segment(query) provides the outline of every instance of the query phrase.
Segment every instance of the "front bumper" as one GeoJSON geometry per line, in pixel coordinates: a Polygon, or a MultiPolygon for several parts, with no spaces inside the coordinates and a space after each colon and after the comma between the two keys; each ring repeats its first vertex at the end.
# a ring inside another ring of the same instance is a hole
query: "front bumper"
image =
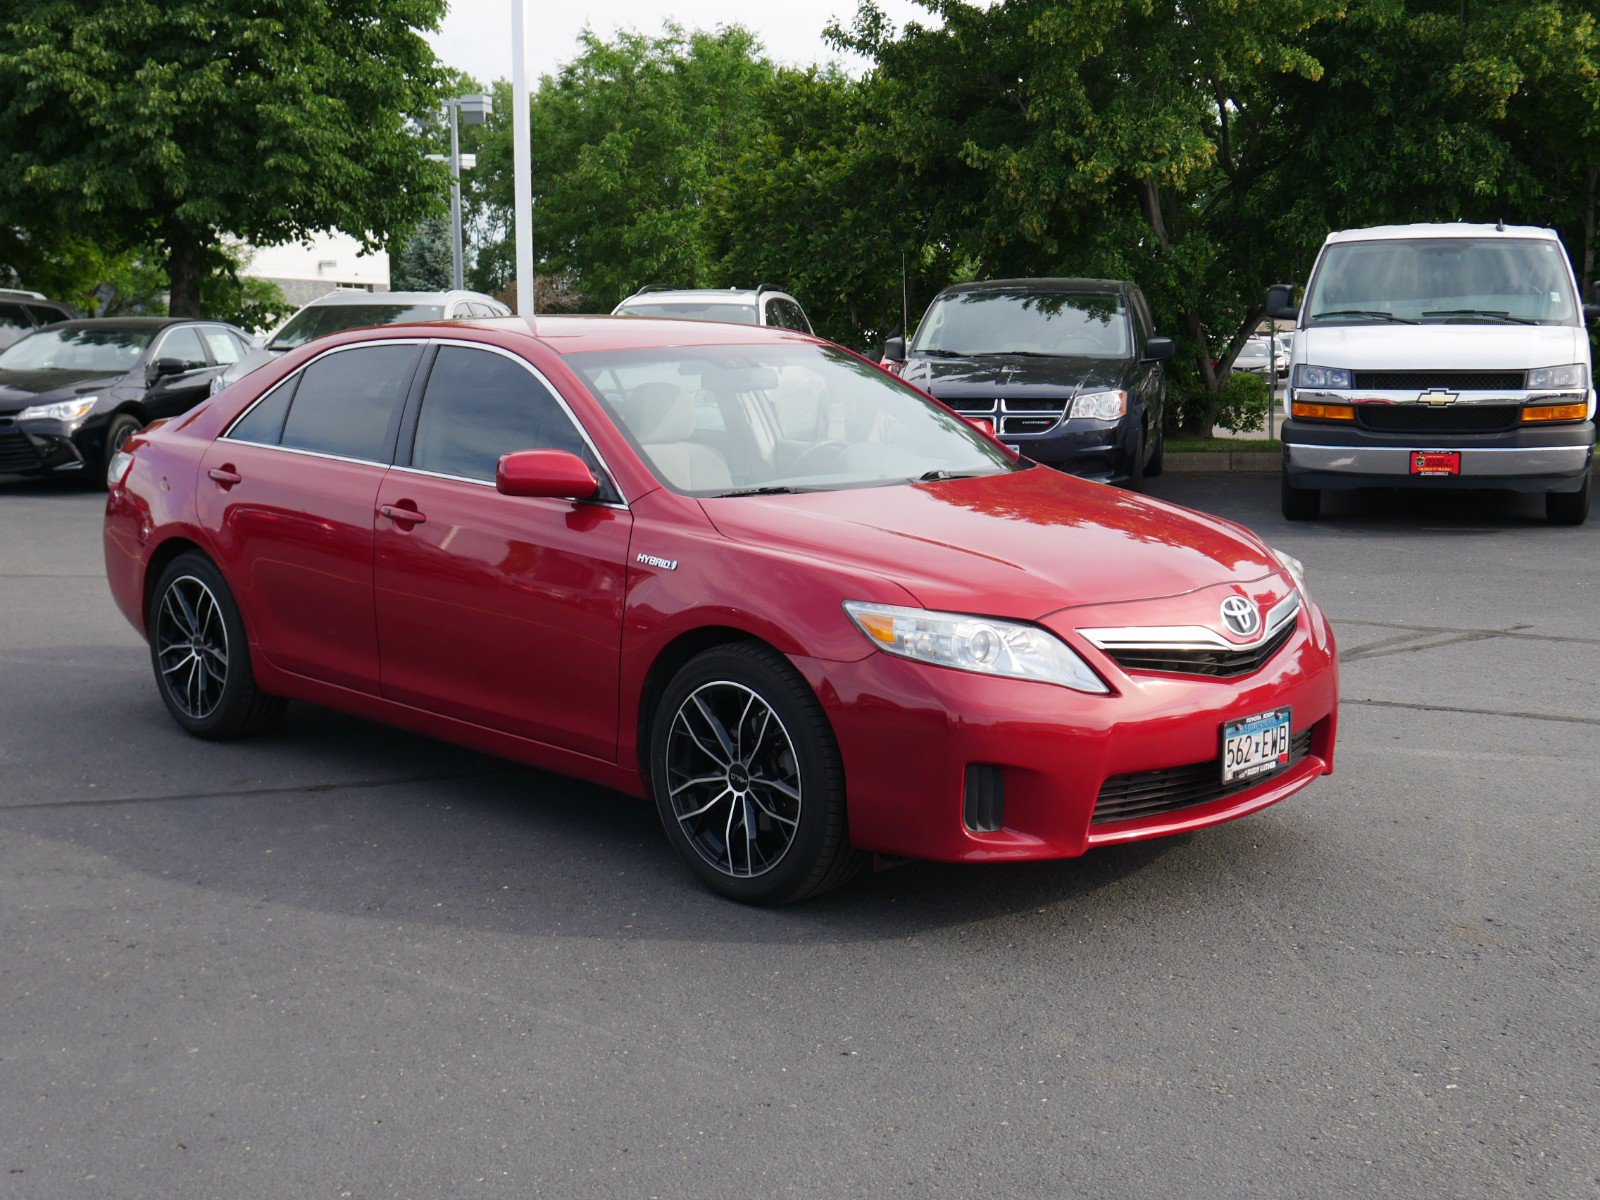
{"type": "Polygon", "coordinates": [[[108,418],[93,413],[88,419],[76,425],[58,421],[30,421],[24,424],[12,416],[0,417],[0,474],[41,474],[59,471],[82,471],[103,443],[108,418]]]}
{"type": "Polygon", "coordinates": [[[1593,466],[1596,427],[1592,421],[1542,427],[1530,426],[1493,434],[1381,433],[1356,428],[1351,424],[1322,424],[1291,419],[1284,422],[1282,430],[1284,472],[1292,486],[1323,489],[1347,489],[1365,487],[1489,488],[1533,492],[1574,491],[1580,488],[1593,466]],[[1417,476],[1410,473],[1411,453],[1418,450],[1462,452],[1460,476],[1417,476]]]}
{"type": "Polygon", "coordinates": [[[859,848],[880,853],[949,861],[1007,861],[1075,857],[1098,845],[1158,837],[1225,822],[1274,803],[1332,770],[1337,721],[1337,666],[1332,634],[1316,606],[1305,607],[1292,639],[1259,672],[1229,681],[1177,675],[1129,674],[1078,637],[1067,639],[1116,689],[1112,696],[1086,695],[1049,684],[994,678],[919,664],[879,652],[849,663],[796,660],[828,712],[844,758],[851,840],[859,848]],[[1114,776],[1169,769],[1218,759],[1223,722],[1285,706],[1293,707],[1295,731],[1311,730],[1310,755],[1256,785],[1207,802],[1132,820],[1094,825],[1093,812],[1103,784],[1114,776]],[[966,774],[974,764],[1000,768],[1006,782],[1003,827],[988,833],[968,828],[963,817],[966,774]]]}
{"type": "Polygon", "coordinates": [[[1131,476],[1134,466],[1136,423],[1130,420],[1111,422],[1068,418],[1046,434],[1004,435],[999,439],[1035,462],[1096,482],[1107,483],[1125,483],[1131,476]]]}

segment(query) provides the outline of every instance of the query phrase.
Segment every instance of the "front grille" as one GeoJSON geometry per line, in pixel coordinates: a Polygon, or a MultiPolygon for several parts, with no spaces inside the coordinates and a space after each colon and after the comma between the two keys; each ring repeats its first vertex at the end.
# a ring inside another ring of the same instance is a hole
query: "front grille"
{"type": "Polygon", "coordinates": [[[1241,650],[1228,650],[1199,647],[1191,648],[1174,646],[1107,648],[1105,653],[1126,670],[1170,672],[1224,678],[1230,678],[1249,674],[1261,669],[1288,641],[1298,625],[1292,619],[1279,631],[1256,648],[1241,650]]]}
{"type": "Polygon", "coordinates": [[[1439,388],[1461,391],[1505,390],[1523,390],[1525,386],[1524,372],[1504,371],[1453,371],[1449,370],[1393,371],[1359,371],[1353,371],[1352,388],[1385,391],[1425,390],[1439,388]]]}
{"type": "Polygon", "coordinates": [[[1521,420],[1521,405],[1454,405],[1436,408],[1418,404],[1358,404],[1355,408],[1358,427],[1379,432],[1449,433],[1481,433],[1506,431],[1515,428],[1521,420]]]}
{"type": "Polygon", "coordinates": [[[1043,434],[1056,425],[1064,416],[1071,402],[1069,398],[1049,398],[1029,397],[1023,398],[980,399],[956,398],[945,401],[964,417],[984,419],[995,422],[997,435],[1043,434]]]}
{"type": "Polygon", "coordinates": [[[1274,772],[1226,785],[1221,784],[1221,757],[1206,762],[1162,770],[1114,776],[1103,784],[1096,803],[1091,824],[1098,825],[1143,818],[1216,801],[1254,788],[1304,760],[1310,754],[1312,735],[1311,728],[1292,735],[1289,762],[1274,772]]]}
{"type": "Polygon", "coordinates": [[[40,457],[27,437],[11,422],[0,422],[0,473],[30,471],[42,465],[40,457]]]}

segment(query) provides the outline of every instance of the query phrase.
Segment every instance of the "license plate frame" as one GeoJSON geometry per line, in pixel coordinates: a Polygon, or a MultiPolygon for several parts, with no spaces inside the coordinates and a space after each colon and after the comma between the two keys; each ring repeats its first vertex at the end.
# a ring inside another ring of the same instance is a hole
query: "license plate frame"
{"type": "Polygon", "coordinates": [[[1460,476],[1462,467],[1462,452],[1458,450],[1450,451],[1429,451],[1415,450],[1410,452],[1410,474],[1414,476],[1432,477],[1460,476]]]}
{"type": "Polygon", "coordinates": [[[1284,706],[1246,717],[1222,723],[1220,743],[1221,783],[1228,785],[1259,779],[1275,773],[1288,765],[1293,737],[1293,711],[1291,706],[1284,706]]]}

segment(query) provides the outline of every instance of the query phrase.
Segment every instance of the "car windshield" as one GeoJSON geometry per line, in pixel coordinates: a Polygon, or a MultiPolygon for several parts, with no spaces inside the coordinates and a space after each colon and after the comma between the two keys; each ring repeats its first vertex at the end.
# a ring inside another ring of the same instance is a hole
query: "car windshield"
{"type": "Polygon", "coordinates": [[[35,370],[53,370],[110,374],[124,373],[136,365],[155,332],[151,329],[67,327],[37,331],[19,340],[0,354],[0,369],[24,371],[35,370]]]}
{"type": "Polygon", "coordinates": [[[910,351],[915,354],[1056,356],[1106,358],[1131,356],[1127,311],[1120,297],[1113,294],[1018,290],[968,291],[936,299],[922,320],[910,351]]]}
{"type": "Polygon", "coordinates": [[[750,325],[758,324],[757,311],[753,305],[724,302],[660,302],[630,303],[621,309],[621,315],[693,319],[750,325]]]}
{"type": "Polygon", "coordinates": [[[1578,311],[1564,252],[1556,241],[1487,236],[1479,238],[1429,238],[1342,242],[1330,244],[1319,263],[1303,309],[1309,324],[1352,324],[1382,322],[1450,322],[1574,324],[1578,311]]]}
{"type": "Polygon", "coordinates": [[[277,351],[293,349],[316,338],[358,327],[388,325],[416,321],[438,320],[443,317],[443,306],[439,304],[363,304],[313,305],[303,309],[282,327],[267,345],[267,349],[277,351]]]}
{"type": "Polygon", "coordinates": [[[885,372],[834,346],[771,344],[592,352],[569,355],[566,361],[580,373],[659,478],[675,490],[694,495],[838,489],[1007,472],[1021,468],[1001,447],[885,372]]]}

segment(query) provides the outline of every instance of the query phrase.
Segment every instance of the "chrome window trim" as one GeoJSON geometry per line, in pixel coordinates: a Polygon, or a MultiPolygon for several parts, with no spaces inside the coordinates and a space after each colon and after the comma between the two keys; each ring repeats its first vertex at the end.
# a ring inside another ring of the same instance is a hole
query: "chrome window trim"
{"type": "Polygon", "coordinates": [[[1268,612],[1261,634],[1249,642],[1230,642],[1213,630],[1200,626],[1118,627],[1079,629],[1079,633],[1098,648],[1107,652],[1125,650],[1222,650],[1232,652],[1247,652],[1266,644],[1296,618],[1302,606],[1302,598],[1297,588],[1268,612]]]}

